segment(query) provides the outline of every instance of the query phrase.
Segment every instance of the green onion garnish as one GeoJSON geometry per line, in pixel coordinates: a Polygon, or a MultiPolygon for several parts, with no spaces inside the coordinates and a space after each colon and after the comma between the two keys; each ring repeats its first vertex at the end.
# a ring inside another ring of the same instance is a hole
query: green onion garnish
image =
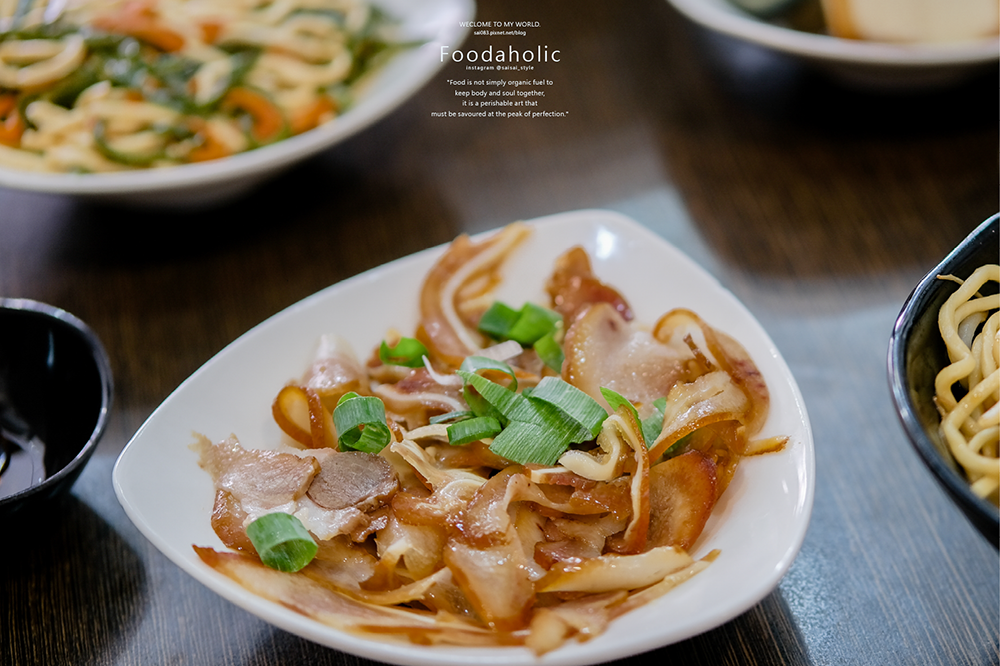
{"type": "Polygon", "coordinates": [[[319,547],[299,519],[289,514],[278,512],[263,515],[249,524],[245,530],[264,565],[274,569],[286,572],[296,572],[306,566],[315,556],[319,547]]]}
{"type": "Polygon", "coordinates": [[[454,411],[434,416],[429,419],[429,424],[434,425],[449,422],[455,422],[468,419],[475,417],[475,413],[470,410],[463,410],[459,411],[454,411]]]}
{"type": "Polygon", "coordinates": [[[562,317],[556,312],[532,303],[527,303],[518,311],[497,300],[481,317],[478,327],[480,331],[497,340],[512,340],[527,347],[533,347],[544,364],[557,372],[561,372],[565,358],[563,350],[557,339],[562,323],[562,317]]]}
{"type": "Polygon", "coordinates": [[[145,167],[149,166],[158,159],[164,158],[164,151],[159,147],[149,153],[129,153],[115,149],[107,142],[105,121],[98,119],[93,128],[94,146],[102,155],[110,160],[133,167],[145,167]]]}
{"type": "Polygon", "coordinates": [[[651,403],[655,411],[641,423],[644,438],[648,448],[652,446],[662,431],[666,405],[666,397],[662,397],[651,403]]]}
{"type": "Polygon", "coordinates": [[[533,463],[548,466],[554,465],[562,454],[569,448],[569,442],[564,438],[558,437],[544,427],[533,423],[519,422],[511,422],[493,441],[489,448],[493,452],[500,456],[521,464],[533,463]]]}
{"type": "Polygon", "coordinates": [[[383,339],[379,349],[379,358],[384,365],[395,365],[415,368],[424,366],[423,357],[429,353],[425,346],[419,341],[413,338],[401,337],[395,346],[390,347],[383,339]]]}
{"type": "Polygon", "coordinates": [[[479,330],[497,340],[514,340],[525,346],[531,346],[546,336],[554,334],[556,328],[562,321],[561,315],[554,311],[532,303],[525,303],[519,311],[497,300],[482,316],[478,325],[479,330]]]}
{"type": "Polygon", "coordinates": [[[333,413],[333,419],[338,438],[340,450],[351,449],[375,454],[381,451],[391,440],[391,433],[386,422],[384,404],[377,397],[363,396],[350,392],[341,397],[333,413]]]}
{"type": "Polygon", "coordinates": [[[625,406],[632,414],[638,424],[640,421],[636,408],[630,401],[620,394],[610,388],[600,387],[601,393],[613,411],[617,412],[620,407],[625,406]]]}
{"type": "Polygon", "coordinates": [[[526,397],[474,373],[459,370],[458,375],[507,421],[504,429],[494,439],[490,447],[493,452],[515,462],[523,464],[532,463],[552,465],[571,443],[580,443],[594,438],[593,430],[597,431],[607,414],[593,399],[575,388],[566,389],[557,385],[566,383],[557,378],[545,378],[554,384],[545,386],[541,383],[526,397]]]}
{"type": "Polygon", "coordinates": [[[461,372],[478,373],[485,371],[495,371],[507,375],[511,380],[507,387],[512,391],[516,391],[517,387],[517,381],[515,373],[511,367],[504,362],[481,356],[470,356],[465,358],[459,369],[461,372]]]}
{"type": "Polygon", "coordinates": [[[539,357],[546,366],[557,372],[561,373],[565,356],[561,345],[556,341],[554,332],[543,336],[534,343],[534,348],[539,357]]]}
{"type": "MultiPolygon", "coordinates": [[[[501,361],[479,356],[469,356],[463,362],[459,370],[459,374],[463,372],[476,374],[482,371],[493,371],[502,373],[511,378],[507,388],[511,391],[516,391],[517,385],[516,375],[510,366],[501,361]]],[[[464,399],[476,416],[492,416],[503,424],[508,421],[492,404],[492,401],[479,394],[467,381],[462,390],[464,399]]]]}
{"type": "Polygon", "coordinates": [[[666,405],[666,398],[662,397],[656,400],[651,404],[655,411],[644,420],[640,419],[637,411],[632,403],[612,389],[601,387],[601,393],[614,411],[617,411],[619,407],[624,406],[628,407],[636,420],[640,425],[645,443],[648,449],[652,446],[662,430],[664,416],[666,405]]]}
{"type": "Polygon", "coordinates": [[[600,433],[603,422],[608,416],[603,407],[588,395],[574,386],[556,377],[544,377],[530,394],[530,401],[541,401],[551,404],[565,413],[584,428],[590,431],[592,437],[596,437],[600,433]]]}
{"type": "MultiPolygon", "coordinates": [[[[460,370],[456,372],[467,384],[466,388],[470,387],[474,389],[483,400],[498,413],[507,420],[511,419],[508,413],[512,412],[515,404],[526,399],[512,390],[489,380],[473,372],[460,370]]],[[[474,406],[472,411],[476,411],[477,415],[483,415],[474,406]]]]}
{"type": "Polygon", "coordinates": [[[499,301],[495,301],[491,306],[483,315],[478,324],[478,330],[483,333],[495,339],[502,340],[508,338],[508,332],[518,319],[520,313],[507,305],[499,301]]]}
{"type": "Polygon", "coordinates": [[[501,432],[501,426],[498,420],[489,416],[482,416],[453,423],[447,427],[449,443],[455,447],[486,438],[492,438],[501,432]]]}
{"type": "Polygon", "coordinates": [[[560,314],[529,302],[523,306],[516,322],[507,332],[506,336],[526,346],[530,346],[546,335],[553,332],[557,323],[563,321],[560,314]]]}

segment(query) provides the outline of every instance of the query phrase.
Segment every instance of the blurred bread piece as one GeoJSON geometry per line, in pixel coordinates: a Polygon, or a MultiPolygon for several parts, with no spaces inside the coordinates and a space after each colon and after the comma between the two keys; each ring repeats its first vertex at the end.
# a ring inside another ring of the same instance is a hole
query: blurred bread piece
{"type": "Polygon", "coordinates": [[[821,0],[830,33],[837,37],[887,42],[953,42],[983,39],[997,35],[1000,30],[1000,4],[995,0],[821,0]]]}

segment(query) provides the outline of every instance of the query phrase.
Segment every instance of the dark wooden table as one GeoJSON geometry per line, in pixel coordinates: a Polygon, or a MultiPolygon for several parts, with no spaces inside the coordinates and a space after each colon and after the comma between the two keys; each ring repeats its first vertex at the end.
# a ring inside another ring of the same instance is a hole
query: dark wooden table
{"type": "MultiPolygon", "coordinates": [[[[890,95],[846,88],[785,58],[705,34],[658,0],[551,2],[481,0],[479,18],[539,21],[538,42],[562,50],[562,61],[536,70],[552,81],[543,104],[570,114],[558,119],[439,119],[429,113],[457,107],[449,79],[465,73],[452,64],[407,104],[376,125],[236,202],[211,210],[180,212],[119,209],[63,198],[0,189],[0,294],[42,300],[71,311],[93,326],[110,353],[117,388],[112,418],[98,451],[41,538],[22,544],[0,535],[6,568],[0,575],[0,664],[177,664],[368,664],[276,629],[209,592],[162,556],[129,522],[112,491],[111,468],[135,429],[181,381],[232,340],[270,315],[333,282],[456,236],[554,212],[593,207],[621,211],[648,226],[705,265],[748,306],[777,343],[802,388],[815,433],[817,484],[811,524],[799,557],[776,590],[752,610],[715,630],[626,663],[731,664],[996,664],[1000,658],[1000,571],[997,552],[971,528],[919,462],[897,422],[886,381],[885,354],[894,317],[917,279],[998,206],[998,109],[995,68],[947,89],[890,95]]],[[[475,36],[466,45],[486,48],[475,36]]]]}

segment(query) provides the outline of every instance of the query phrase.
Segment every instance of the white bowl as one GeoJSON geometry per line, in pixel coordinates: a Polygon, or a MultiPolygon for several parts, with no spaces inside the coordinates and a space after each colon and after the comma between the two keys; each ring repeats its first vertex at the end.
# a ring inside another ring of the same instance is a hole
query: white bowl
{"type": "Polygon", "coordinates": [[[525,648],[485,648],[414,645],[348,634],[253,594],[200,560],[191,545],[225,549],[210,523],[215,492],[210,475],[198,467],[197,454],[187,448],[195,430],[214,440],[235,433],[246,448],[273,448],[282,436],[270,413],[275,392],[307,367],[322,333],[343,334],[358,354],[366,355],[390,327],[411,332],[418,320],[418,295],[422,279],[444,248],[438,247],[399,260],[331,286],[267,320],[232,343],[189,378],[158,407],[123,450],[112,473],[116,494],[130,519],[155,547],[202,584],[250,613],[308,640],[381,662],[414,666],[569,666],[605,662],[661,647],[712,629],[748,610],[774,589],[798,553],[809,522],[816,482],[812,433],[803,400],[791,372],[765,330],[728,290],[676,248],[628,218],[608,211],[574,211],[532,221],[533,234],[505,264],[503,285],[495,297],[506,302],[546,302],[544,283],[558,254],[578,243],[588,251],[598,276],[620,289],[640,321],[649,324],[674,306],[692,309],[713,326],[736,337],[747,349],[765,378],[771,394],[771,408],[761,436],[787,435],[791,439],[783,451],[743,460],[692,552],[697,559],[718,548],[722,554],[704,571],[648,605],[616,620],[604,633],[584,643],[571,642],[539,659],[525,648]]]}
{"type": "Polygon", "coordinates": [[[667,0],[679,11],[695,22],[711,30],[806,60],[846,83],[869,88],[908,89],[930,88],[951,84],[970,76],[1000,60],[1000,38],[951,43],[898,44],[846,39],[791,29],[758,18],[738,8],[726,0],[667,0]]]}
{"type": "Polygon", "coordinates": [[[460,25],[475,17],[475,0],[372,0],[399,22],[400,37],[405,41],[422,41],[423,45],[403,51],[375,73],[354,105],[337,118],[317,128],[274,144],[219,160],[159,169],[97,174],[52,174],[28,172],[0,167],[0,186],[24,190],[96,198],[122,204],[178,207],[207,205],[235,197],[295,164],[336,144],[379,120],[415,94],[441,67],[440,45],[458,46],[469,31],[460,25]]]}

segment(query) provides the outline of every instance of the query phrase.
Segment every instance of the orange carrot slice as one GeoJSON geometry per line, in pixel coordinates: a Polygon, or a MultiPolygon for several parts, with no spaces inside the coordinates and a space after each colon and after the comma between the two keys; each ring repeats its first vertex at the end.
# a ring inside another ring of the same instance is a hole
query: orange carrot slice
{"type": "Polygon", "coordinates": [[[227,112],[242,111],[250,115],[253,121],[251,136],[256,142],[261,144],[273,142],[279,138],[285,130],[286,124],[282,111],[269,99],[263,94],[247,87],[235,87],[226,94],[222,102],[222,109],[227,112]]]}
{"type": "Polygon", "coordinates": [[[19,147],[22,136],[25,130],[25,124],[17,108],[17,98],[13,95],[0,95],[0,144],[12,147],[19,147]]]}
{"type": "Polygon", "coordinates": [[[167,27],[161,23],[155,10],[148,4],[141,2],[133,2],[125,5],[121,12],[114,14],[108,14],[94,18],[93,27],[112,33],[128,35],[147,43],[166,52],[176,52],[183,48],[185,43],[183,36],[167,27]]]}
{"type": "Polygon", "coordinates": [[[187,158],[189,162],[201,162],[219,159],[231,155],[232,151],[215,137],[203,123],[192,124],[192,128],[200,134],[203,140],[203,143],[188,153],[187,158]]]}

